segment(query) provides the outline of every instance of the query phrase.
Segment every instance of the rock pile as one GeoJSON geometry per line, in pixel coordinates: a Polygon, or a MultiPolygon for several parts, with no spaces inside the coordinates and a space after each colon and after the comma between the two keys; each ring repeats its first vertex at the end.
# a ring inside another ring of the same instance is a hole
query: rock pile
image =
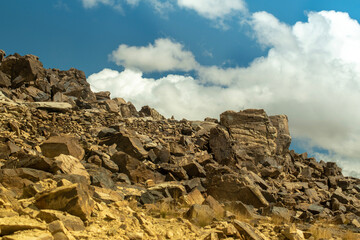
{"type": "Polygon", "coordinates": [[[354,234],[360,231],[360,180],[342,175],[341,170],[335,163],[320,161],[289,149],[291,141],[286,115],[268,116],[264,110],[250,109],[238,112],[228,111],[221,114],[220,121],[208,118],[204,121],[195,121],[167,119],[147,105],[138,112],[132,103],[120,98],[111,99],[109,92],[92,92],[83,72],[73,69],[62,71],[55,69],[44,69],[38,58],[32,55],[21,56],[16,54],[5,57],[5,52],[0,51],[0,239],[256,239],[316,239],[316,234],[310,231],[310,226],[325,222],[336,225],[339,230],[332,233],[330,237],[341,239],[339,232],[347,230],[354,234]],[[279,221],[288,224],[275,224],[279,221]]]}

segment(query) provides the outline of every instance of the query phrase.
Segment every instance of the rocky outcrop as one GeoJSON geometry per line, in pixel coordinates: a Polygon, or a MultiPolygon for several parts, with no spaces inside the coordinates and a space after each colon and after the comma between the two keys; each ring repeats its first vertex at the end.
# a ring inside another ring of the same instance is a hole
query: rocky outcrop
{"type": "Polygon", "coordinates": [[[109,92],[92,93],[82,71],[74,69],[64,71],[43,68],[38,58],[31,55],[22,56],[15,54],[7,57],[0,51],[0,109],[0,238],[5,239],[142,239],[301,239],[316,238],[316,234],[308,225],[326,222],[336,225],[336,231],[329,235],[342,240],[345,229],[355,234],[360,231],[360,179],[344,177],[336,163],[320,161],[310,157],[305,153],[299,154],[289,149],[291,141],[287,117],[283,115],[269,116],[262,109],[249,109],[238,112],[227,111],[220,115],[220,121],[208,118],[204,121],[194,121],[167,119],[151,107],[145,106],[138,112],[133,104],[121,98],[111,98],[109,92]]]}

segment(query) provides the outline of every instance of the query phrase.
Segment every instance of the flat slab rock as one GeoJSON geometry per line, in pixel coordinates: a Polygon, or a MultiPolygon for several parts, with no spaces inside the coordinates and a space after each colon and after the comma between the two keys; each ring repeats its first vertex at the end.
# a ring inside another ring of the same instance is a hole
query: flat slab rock
{"type": "Polygon", "coordinates": [[[28,230],[34,229],[45,230],[47,229],[47,224],[39,222],[39,221],[22,217],[7,217],[3,218],[0,218],[0,235],[8,235],[13,233],[17,231],[28,230]]]}

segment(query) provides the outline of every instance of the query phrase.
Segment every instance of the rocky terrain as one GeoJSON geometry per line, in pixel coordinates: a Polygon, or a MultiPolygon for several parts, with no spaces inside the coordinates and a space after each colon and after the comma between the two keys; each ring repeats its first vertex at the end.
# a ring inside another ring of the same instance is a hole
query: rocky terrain
{"type": "Polygon", "coordinates": [[[109,92],[92,92],[83,72],[75,69],[64,71],[56,69],[44,69],[38,57],[31,55],[21,56],[17,54],[7,56],[0,49],[0,239],[6,240],[35,239],[43,240],[88,239],[231,239],[256,240],[279,239],[299,240],[306,239],[360,239],[360,179],[344,177],[336,163],[320,161],[289,149],[291,141],[286,115],[268,116],[264,110],[249,109],[238,112],[228,111],[221,114],[219,120],[208,118],[203,121],[196,121],[167,119],[152,108],[145,106],[138,111],[133,105],[121,98],[111,98],[109,92]]]}

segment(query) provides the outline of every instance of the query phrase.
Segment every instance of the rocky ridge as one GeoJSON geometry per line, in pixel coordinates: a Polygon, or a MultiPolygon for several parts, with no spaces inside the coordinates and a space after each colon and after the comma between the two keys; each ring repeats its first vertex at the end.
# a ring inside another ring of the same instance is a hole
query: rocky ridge
{"type": "Polygon", "coordinates": [[[264,110],[249,109],[238,112],[226,111],[220,115],[220,120],[208,118],[203,121],[195,121],[167,119],[152,108],[145,106],[139,111],[130,103],[121,98],[111,98],[109,92],[92,92],[83,72],[75,69],[64,71],[56,69],[44,69],[37,56],[16,54],[7,56],[0,49],[0,239],[200,239],[360,239],[360,179],[344,177],[336,163],[320,161],[289,149],[291,141],[286,115],[268,116],[264,110]]]}

